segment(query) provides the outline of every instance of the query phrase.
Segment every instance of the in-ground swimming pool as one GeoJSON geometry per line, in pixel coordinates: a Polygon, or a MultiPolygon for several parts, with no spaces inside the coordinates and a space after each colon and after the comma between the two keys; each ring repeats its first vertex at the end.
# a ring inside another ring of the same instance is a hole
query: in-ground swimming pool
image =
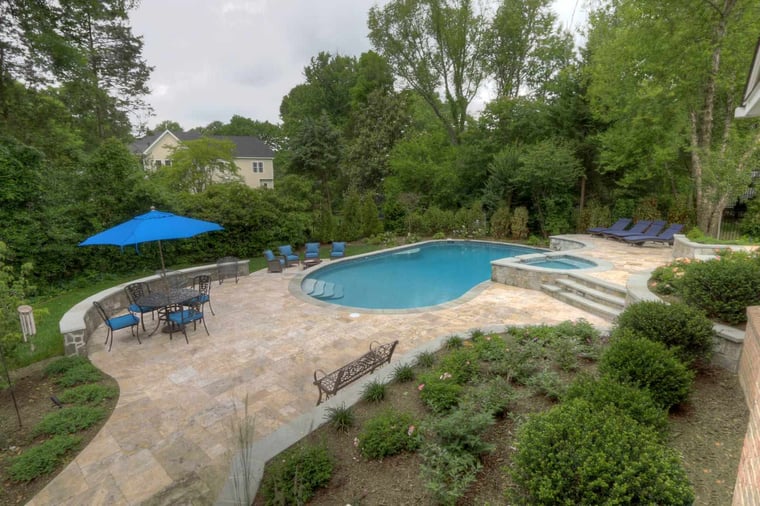
{"type": "Polygon", "coordinates": [[[491,260],[546,251],[541,249],[514,245],[472,241],[442,241],[426,243],[407,248],[350,259],[321,268],[309,274],[302,280],[301,288],[307,295],[323,301],[350,307],[370,309],[409,309],[437,305],[459,298],[476,285],[491,278],[491,260]]]}
{"type": "Polygon", "coordinates": [[[546,256],[536,259],[530,259],[522,260],[521,263],[532,266],[550,269],[566,270],[571,269],[581,269],[594,267],[598,266],[595,262],[574,256],[566,255],[559,255],[555,256],[546,256]]]}

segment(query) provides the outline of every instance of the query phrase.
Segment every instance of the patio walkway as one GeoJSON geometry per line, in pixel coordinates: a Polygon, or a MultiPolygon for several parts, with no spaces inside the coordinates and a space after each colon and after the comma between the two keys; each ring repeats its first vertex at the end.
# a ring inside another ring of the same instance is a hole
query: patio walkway
{"type": "MultiPolygon", "coordinates": [[[[101,326],[89,342],[89,356],[95,365],[118,381],[121,391],[116,410],[96,437],[29,505],[162,504],[212,504],[227,477],[233,451],[232,422],[247,396],[258,437],[262,437],[314,407],[318,393],[311,382],[314,369],[333,370],[365,352],[372,341],[400,340],[395,356],[400,356],[437,337],[455,334],[466,335],[470,330],[494,325],[551,324],[582,318],[605,328],[609,323],[539,292],[486,282],[460,305],[432,311],[400,314],[377,314],[309,303],[289,293],[288,285],[301,271],[291,267],[284,275],[257,271],[235,283],[214,284],[211,291],[216,317],[207,310],[208,337],[202,328],[189,332],[189,346],[180,333],[172,342],[164,333],[142,338],[142,346],[126,332],[118,332],[111,353],[104,349],[105,330],[101,326]]],[[[583,255],[604,259],[615,265],[612,270],[592,274],[608,281],[624,285],[628,275],[668,263],[672,249],[659,247],[640,248],[582,235],[576,237],[595,246],[583,255]]]]}

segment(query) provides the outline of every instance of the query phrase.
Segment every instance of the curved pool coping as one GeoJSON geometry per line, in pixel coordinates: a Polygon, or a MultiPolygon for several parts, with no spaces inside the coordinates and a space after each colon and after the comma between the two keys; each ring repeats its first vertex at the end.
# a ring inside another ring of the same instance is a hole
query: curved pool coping
{"type": "MultiPolygon", "coordinates": [[[[443,239],[424,241],[365,253],[320,264],[306,271],[298,272],[290,282],[288,288],[290,293],[298,299],[321,307],[330,308],[340,307],[353,313],[386,314],[412,314],[454,308],[473,299],[490,285],[491,281],[486,280],[474,286],[458,298],[436,305],[402,309],[381,309],[363,308],[331,303],[320,300],[305,294],[301,288],[301,282],[307,275],[327,266],[343,262],[350,262],[358,259],[396,251],[409,249],[427,244],[445,242],[471,242],[502,245],[512,245],[514,244],[494,241],[459,239],[443,239]]],[[[534,246],[527,246],[533,248],[542,249],[534,246]]]]}

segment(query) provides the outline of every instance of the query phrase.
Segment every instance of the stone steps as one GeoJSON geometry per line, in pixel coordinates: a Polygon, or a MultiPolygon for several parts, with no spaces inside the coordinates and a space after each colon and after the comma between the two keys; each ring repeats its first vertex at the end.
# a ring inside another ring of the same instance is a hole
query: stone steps
{"type": "Polygon", "coordinates": [[[551,283],[541,284],[541,290],[555,298],[564,302],[610,321],[614,320],[622,311],[625,307],[626,301],[626,289],[617,285],[585,275],[577,275],[573,274],[565,278],[560,278],[551,283]]]}

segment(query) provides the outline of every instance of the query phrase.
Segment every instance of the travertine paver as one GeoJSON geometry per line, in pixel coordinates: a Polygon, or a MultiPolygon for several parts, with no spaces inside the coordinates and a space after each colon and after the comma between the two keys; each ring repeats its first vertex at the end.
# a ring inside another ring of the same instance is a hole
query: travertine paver
{"type": "MultiPolygon", "coordinates": [[[[495,325],[551,324],[583,318],[597,325],[608,327],[608,322],[538,292],[486,282],[461,302],[435,311],[394,314],[378,314],[304,301],[289,292],[288,283],[301,272],[293,267],[283,274],[269,274],[262,270],[234,282],[213,285],[211,294],[217,315],[206,314],[210,337],[201,329],[189,331],[190,345],[178,334],[171,342],[165,333],[142,338],[142,346],[127,332],[118,332],[111,353],[104,348],[105,329],[100,328],[87,345],[92,363],[117,380],[121,390],[117,407],[99,434],[29,505],[136,504],[173,504],[195,496],[198,504],[213,502],[225,480],[233,450],[231,421],[242,413],[245,398],[254,417],[257,437],[264,436],[313,407],[318,393],[311,383],[314,369],[332,370],[365,352],[371,341],[401,340],[395,354],[402,355],[437,337],[495,325]]],[[[670,248],[639,248],[601,239],[578,236],[596,246],[583,252],[586,256],[602,258],[614,264],[613,270],[593,274],[608,281],[624,284],[629,274],[669,262],[670,248]]]]}

